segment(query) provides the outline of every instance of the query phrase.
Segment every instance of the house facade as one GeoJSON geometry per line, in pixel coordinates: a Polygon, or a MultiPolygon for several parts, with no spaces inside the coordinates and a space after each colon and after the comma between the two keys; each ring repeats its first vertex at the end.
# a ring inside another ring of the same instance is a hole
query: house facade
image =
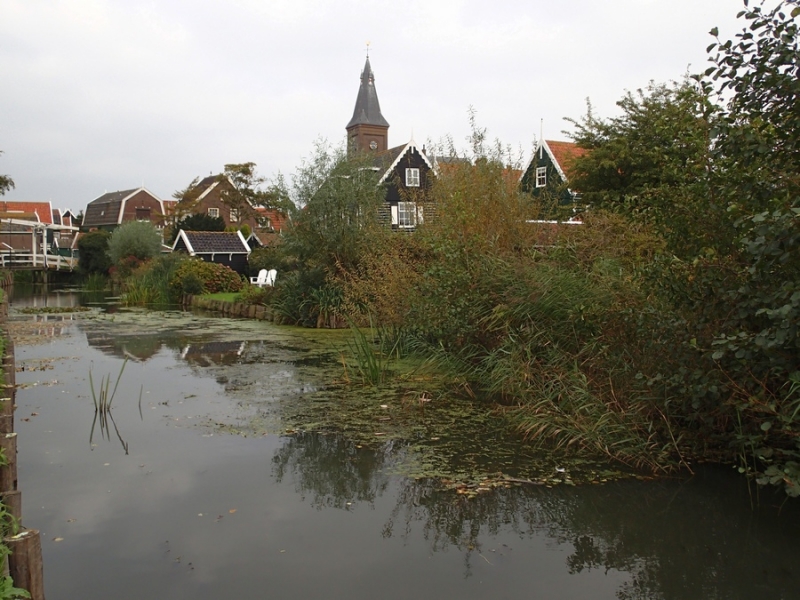
{"type": "Polygon", "coordinates": [[[258,238],[260,245],[269,245],[276,242],[286,223],[286,216],[279,211],[260,206],[256,207],[243,200],[232,205],[231,198],[236,198],[236,189],[230,179],[221,175],[212,175],[201,180],[189,189],[187,194],[169,209],[174,222],[190,214],[203,214],[222,219],[226,228],[240,228],[246,224],[252,233],[258,238]]]}
{"type": "Polygon", "coordinates": [[[112,231],[125,222],[134,221],[150,221],[159,231],[163,228],[165,221],[165,209],[162,201],[145,187],[106,193],[87,204],[80,230],[86,232],[97,230],[112,231]]]}
{"type": "Polygon", "coordinates": [[[575,143],[541,139],[531,159],[523,171],[520,180],[521,189],[535,197],[539,197],[544,193],[552,194],[557,200],[559,204],[570,204],[575,202],[578,196],[577,192],[569,188],[569,171],[574,160],[584,155],[588,151],[579,147],[575,143]]]}

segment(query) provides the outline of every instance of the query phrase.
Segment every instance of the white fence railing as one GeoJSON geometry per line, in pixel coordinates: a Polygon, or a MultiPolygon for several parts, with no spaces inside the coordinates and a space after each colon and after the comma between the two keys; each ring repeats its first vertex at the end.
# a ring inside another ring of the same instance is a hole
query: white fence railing
{"type": "Polygon", "coordinates": [[[15,251],[0,251],[0,267],[5,268],[44,268],[56,270],[72,270],[77,266],[78,258],[71,256],[64,256],[48,253],[47,254],[15,251]]]}

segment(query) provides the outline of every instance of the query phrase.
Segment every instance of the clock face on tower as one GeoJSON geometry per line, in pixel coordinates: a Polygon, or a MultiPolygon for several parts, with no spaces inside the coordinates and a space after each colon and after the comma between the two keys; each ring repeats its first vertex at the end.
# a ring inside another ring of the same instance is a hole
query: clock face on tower
{"type": "Polygon", "coordinates": [[[378,143],[374,140],[370,142],[369,146],[372,151],[376,150],[378,146],[378,143]]]}

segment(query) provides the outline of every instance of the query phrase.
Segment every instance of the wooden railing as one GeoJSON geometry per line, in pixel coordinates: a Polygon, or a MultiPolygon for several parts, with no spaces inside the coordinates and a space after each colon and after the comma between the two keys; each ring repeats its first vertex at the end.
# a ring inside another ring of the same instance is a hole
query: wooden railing
{"type": "Polygon", "coordinates": [[[0,252],[0,268],[19,269],[40,269],[63,270],[72,270],[77,266],[78,260],[76,256],[63,256],[51,253],[44,254],[40,253],[33,253],[26,251],[5,250],[0,252]]]}

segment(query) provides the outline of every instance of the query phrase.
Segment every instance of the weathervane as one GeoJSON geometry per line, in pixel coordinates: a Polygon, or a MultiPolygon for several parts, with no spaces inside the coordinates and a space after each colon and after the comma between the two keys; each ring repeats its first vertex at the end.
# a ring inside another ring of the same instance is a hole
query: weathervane
{"type": "Polygon", "coordinates": [[[371,43],[372,42],[368,41],[366,43],[366,51],[367,59],[369,56],[369,50],[371,43]]]}

